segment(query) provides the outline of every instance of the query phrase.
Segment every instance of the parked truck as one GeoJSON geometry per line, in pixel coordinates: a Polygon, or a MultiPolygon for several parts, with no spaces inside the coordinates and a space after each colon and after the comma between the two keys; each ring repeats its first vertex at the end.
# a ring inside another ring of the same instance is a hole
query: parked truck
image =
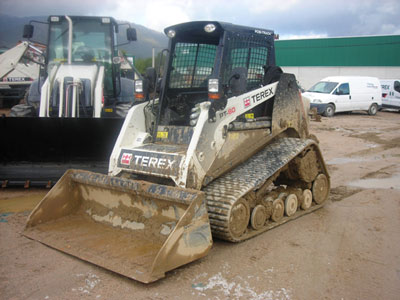
{"type": "Polygon", "coordinates": [[[318,113],[331,118],[337,112],[367,111],[369,115],[375,115],[382,104],[381,87],[378,78],[374,77],[354,76],[332,76],[323,79],[310,88],[307,92],[303,93],[304,96],[310,99],[311,104],[311,108],[316,108],[318,113]]]}
{"type": "Polygon", "coordinates": [[[382,107],[385,108],[395,109],[400,110],[400,79],[381,79],[380,82],[382,90],[382,107]]]}

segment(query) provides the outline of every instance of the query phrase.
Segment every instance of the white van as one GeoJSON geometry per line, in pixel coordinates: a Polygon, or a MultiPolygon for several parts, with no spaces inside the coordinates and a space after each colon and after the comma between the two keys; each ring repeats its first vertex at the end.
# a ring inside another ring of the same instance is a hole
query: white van
{"type": "Polygon", "coordinates": [[[353,76],[337,76],[333,77],[328,77],[323,79],[310,88],[307,92],[303,93],[304,96],[310,99],[310,108],[316,107],[319,114],[323,114],[328,117],[332,117],[337,112],[343,112],[361,110],[367,111],[371,115],[375,115],[382,103],[381,86],[378,78],[373,77],[353,76]]]}
{"type": "Polygon", "coordinates": [[[398,79],[384,79],[380,80],[382,91],[382,106],[383,108],[387,108],[400,109],[400,80],[398,79]]]}

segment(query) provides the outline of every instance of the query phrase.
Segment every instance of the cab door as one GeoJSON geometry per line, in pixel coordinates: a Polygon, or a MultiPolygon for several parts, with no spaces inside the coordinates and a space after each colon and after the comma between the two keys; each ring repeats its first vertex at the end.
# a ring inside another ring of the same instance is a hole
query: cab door
{"type": "Polygon", "coordinates": [[[336,111],[336,112],[345,111],[350,111],[354,109],[351,101],[350,88],[349,83],[341,83],[335,90],[333,93],[336,97],[335,101],[336,111]]]}
{"type": "Polygon", "coordinates": [[[389,104],[400,108],[400,82],[399,80],[395,80],[394,82],[393,89],[391,92],[389,103],[389,104]]]}

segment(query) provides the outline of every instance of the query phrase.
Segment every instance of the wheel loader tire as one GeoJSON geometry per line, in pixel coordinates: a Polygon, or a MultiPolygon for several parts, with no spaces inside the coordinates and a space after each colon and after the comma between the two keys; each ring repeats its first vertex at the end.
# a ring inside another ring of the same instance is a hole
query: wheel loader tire
{"type": "Polygon", "coordinates": [[[34,107],[30,105],[23,104],[19,104],[12,107],[10,113],[10,117],[32,117],[36,116],[36,111],[34,107]]]}

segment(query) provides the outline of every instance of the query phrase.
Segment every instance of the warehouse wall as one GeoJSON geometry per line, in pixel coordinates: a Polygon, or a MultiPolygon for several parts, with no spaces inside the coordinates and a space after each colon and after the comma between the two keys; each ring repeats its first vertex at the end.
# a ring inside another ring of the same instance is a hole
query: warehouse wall
{"type": "Polygon", "coordinates": [[[275,43],[277,65],[281,66],[285,72],[295,74],[302,87],[307,89],[320,80],[325,77],[332,76],[370,76],[377,77],[381,79],[395,79],[400,78],[400,35],[388,35],[386,36],[372,36],[329,38],[290,40],[277,40],[275,43]]]}
{"type": "Polygon", "coordinates": [[[314,84],[322,79],[322,78],[330,76],[368,76],[377,77],[380,79],[400,79],[400,67],[371,67],[373,66],[365,67],[329,67],[325,66],[321,67],[305,67],[283,66],[282,68],[284,72],[294,74],[302,87],[306,89],[310,88],[314,84]]]}

